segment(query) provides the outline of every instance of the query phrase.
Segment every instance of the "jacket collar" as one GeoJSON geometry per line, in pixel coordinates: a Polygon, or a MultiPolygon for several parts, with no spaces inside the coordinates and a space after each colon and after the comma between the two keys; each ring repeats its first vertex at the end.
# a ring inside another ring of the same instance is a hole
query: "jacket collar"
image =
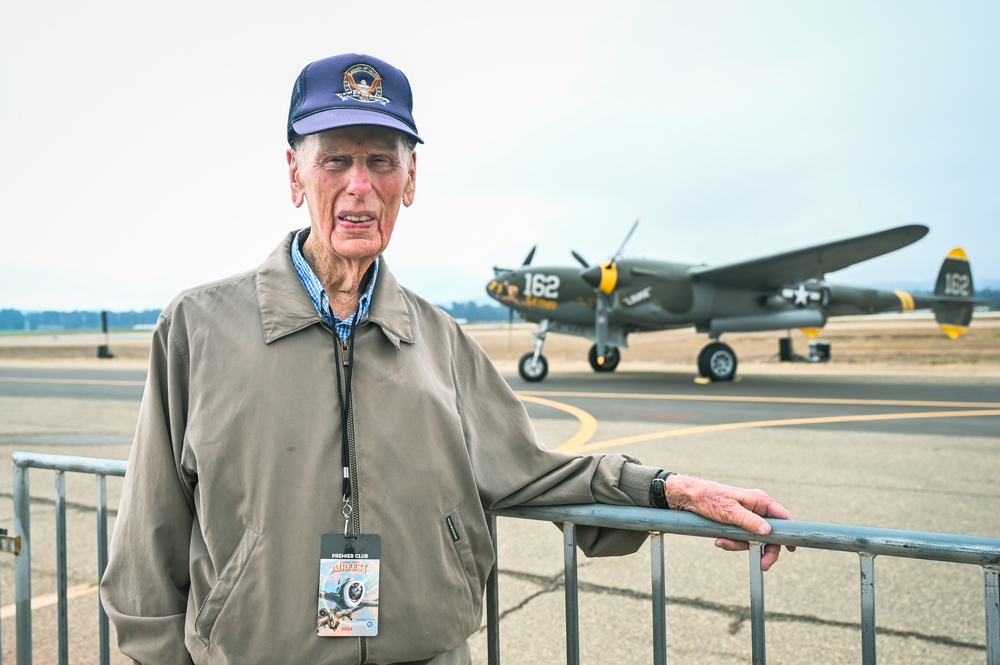
{"type": "MultiPolygon", "coordinates": [[[[258,269],[256,279],[258,302],[265,341],[265,344],[323,321],[298,277],[291,259],[290,250],[297,231],[287,233],[283,240],[258,269]]],[[[414,343],[410,317],[403,290],[389,270],[384,257],[382,256],[368,319],[379,327],[393,345],[399,348],[400,342],[414,343]]]]}

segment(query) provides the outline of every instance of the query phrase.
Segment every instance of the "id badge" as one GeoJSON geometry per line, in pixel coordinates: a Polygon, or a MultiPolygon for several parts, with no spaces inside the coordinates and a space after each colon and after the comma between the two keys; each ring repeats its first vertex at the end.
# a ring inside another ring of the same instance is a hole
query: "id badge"
{"type": "Polygon", "coordinates": [[[380,563],[380,534],[324,534],[321,539],[321,547],[317,625],[317,634],[322,637],[336,637],[343,636],[359,637],[375,636],[378,631],[379,569],[380,563]]]}

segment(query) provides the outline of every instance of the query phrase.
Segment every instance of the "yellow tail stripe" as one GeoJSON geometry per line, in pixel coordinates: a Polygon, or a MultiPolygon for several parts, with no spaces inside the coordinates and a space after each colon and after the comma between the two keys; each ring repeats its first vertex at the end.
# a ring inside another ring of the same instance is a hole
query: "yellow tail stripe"
{"type": "Polygon", "coordinates": [[[944,333],[951,339],[955,339],[964,334],[967,330],[967,326],[962,326],[943,324],[939,324],[939,326],[944,333]]]}
{"type": "Polygon", "coordinates": [[[954,247],[948,254],[946,258],[960,260],[968,262],[968,257],[966,253],[963,248],[959,247],[954,247]]]}
{"type": "Polygon", "coordinates": [[[915,310],[914,299],[909,293],[901,290],[893,291],[900,301],[902,310],[904,312],[915,310]]]}

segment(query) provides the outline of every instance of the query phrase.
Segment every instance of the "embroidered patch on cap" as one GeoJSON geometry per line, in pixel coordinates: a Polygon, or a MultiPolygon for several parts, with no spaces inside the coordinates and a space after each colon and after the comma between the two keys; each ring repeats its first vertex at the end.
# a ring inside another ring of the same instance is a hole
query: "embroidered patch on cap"
{"type": "Polygon", "coordinates": [[[341,100],[352,99],[359,102],[385,105],[391,101],[382,96],[382,78],[376,70],[367,64],[356,64],[344,72],[344,93],[338,94],[341,100]]]}

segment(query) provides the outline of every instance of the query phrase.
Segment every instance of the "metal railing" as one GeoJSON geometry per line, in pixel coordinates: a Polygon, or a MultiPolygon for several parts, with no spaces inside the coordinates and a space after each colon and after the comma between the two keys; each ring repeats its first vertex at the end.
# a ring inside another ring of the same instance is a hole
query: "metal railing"
{"type": "MultiPolygon", "coordinates": [[[[15,535],[20,537],[20,550],[15,559],[16,659],[17,665],[32,665],[31,560],[29,468],[55,470],[56,567],[59,665],[69,664],[68,593],[66,505],[66,471],[96,475],[96,523],[98,564],[97,579],[101,579],[108,563],[108,537],[107,476],[124,476],[126,469],[125,461],[21,452],[14,452],[14,505],[15,535]]],[[[110,638],[108,617],[99,601],[99,645],[101,665],[110,665],[110,638]]]]}
{"type": "MultiPolygon", "coordinates": [[[[563,525],[566,632],[566,660],[571,665],[579,664],[579,613],[577,575],[576,525],[584,525],[644,531],[650,534],[653,641],[653,663],[666,664],[666,604],[663,535],[670,534],[750,541],[749,572],[752,655],[753,664],[766,663],[765,638],[764,585],[760,562],[764,543],[815,549],[858,553],[860,560],[862,662],[866,665],[876,664],[875,581],[874,558],[880,555],[982,566],[984,574],[986,665],[1000,665],[1000,539],[793,521],[769,520],[773,531],[765,538],[688,513],[645,508],[596,505],[519,508],[494,511],[489,515],[495,555],[497,548],[496,517],[539,520],[563,525]]],[[[68,591],[66,527],[66,471],[96,475],[98,579],[102,577],[108,561],[107,476],[125,476],[125,461],[69,456],[14,452],[14,491],[15,535],[20,545],[15,564],[17,665],[32,664],[31,611],[31,558],[29,468],[55,470],[56,541],[59,665],[68,664],[68,591]]],[[[487,639],[490,665],[500,664],[499,560],[492,570],[487,583],[487,639]]],[[[100,663],[110,663],[109,621],[99,601],[100,663]]]]}
{"type": "MultiPolygon", "coordinates": [[[[491,512],[490,521],[495,557],[497,553],[496,517],[538,520],[559,524],[563,526],[566,633],[566,663],[576,665],[580,662],[576,526],[583,525],[645,531],[650,533],[653,642],[653,664],[666,664],[666,605],[663,534],[671,534],[750,541],[749,571],[752,661],[756,665],[766,664],[764,596],[764,578],[760,563],[763,545],[767,543],[806,548],[858,553],[860,560],[862,660],[864,665],[876,665],[875,580],[874,558],[880,555],[982,566],[984,573],[986,660],[987,665],[1000,665],[1000,539],[794,521],[768,520],[773,530],[764,538],[737,527],[723,525],[687,512],[603,505],[508,508],[491,512]]],[[[487,582],[487,632],[489,665],[500,665],[498,560],[487,582]]]]}

